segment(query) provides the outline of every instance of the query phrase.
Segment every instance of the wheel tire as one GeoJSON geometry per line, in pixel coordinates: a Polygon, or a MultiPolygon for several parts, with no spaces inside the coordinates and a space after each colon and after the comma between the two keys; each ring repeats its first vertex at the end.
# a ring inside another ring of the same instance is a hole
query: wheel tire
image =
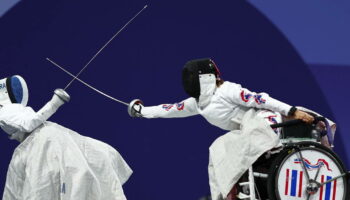
{"type": "MultiPolygon", "coordinates": [[[[302,149],[302,148],[309,147],[314,147],[320,149],[324,151],[334,158],[333,162],[334,161],[342,172],[345,173],[347,172],[345,166],[338,156],[331,150],[328,148],[318,143],[312,142],[301,142],[297,143],[292,146],[287,146],[276,158],[272,163],[270,168],[269,171],[269,176],[267,180],[267,188],[268,192],[269,200],[282,200],[278,197],[277,192],[276,183],[277,181],[276,176],[279,169],[285,158],[290,154],[295,153],[294,148],[295,150],[295,145],[296,146],[302,149]]],[[[345,198],[342,198],[346,200],[347,200],[349,196],[348,181],[346,178],[344,182],[345,198]]]]}

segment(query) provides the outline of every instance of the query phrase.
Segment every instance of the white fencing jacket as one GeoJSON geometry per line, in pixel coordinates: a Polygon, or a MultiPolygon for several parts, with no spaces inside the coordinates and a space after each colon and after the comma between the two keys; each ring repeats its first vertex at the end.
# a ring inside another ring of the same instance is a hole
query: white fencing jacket
{"type": "MultiPolygon", "coordinates": [[[[95,200],[126,200],[122,186],[128,179],[133,172],[118,152],[112,147],[107,144],[91,138],[82,136],[71,130],[51,122],[45,122],[37,127],[15,150],[8,169],[5,187],[3,195],[3,200],[95,200]]],[[[24,130],[34,128],[29,125],[38,121],[34,118],[30,118],[35,114],[24,116],[20,114],[14,117],[1,118],[5,116],[2,112],[3,107],[0,111],[0,124],[2,128],[11,127],[20,127],[24,130]]],[[[25,110],[28,112],[32,109],[18,107],[20,113],[25,110]]],[[[7,116],[12,115],[16,113],[7,113],[7,116]]]]}
{"type": "Polygon", "coordinates": [[[211,145],[210,150],[209,176],[212,199],[217,200],[221,198],[226,197],[232,187],[240,177],[256,160],[261,155],[268,150],[279,145],[279,138],[262,118],[258,119],[255,112],[256,109],[264,109],[276,112],[287,116],[292,106],[289,105],[270,97],[265,93],[259,93],[252,92],[238,84],[226,81],[219,87],[216,87],[216,83],[215,76],[206,75],[200,75],[200,83],[201,93],[198,101],[194,98],[188,98],[180,103],[170,104],[165,104],[142,108],[141,113],[145,118],[161,118],[184,117],[200,114],[210,123],[213,125],[230,132],[220,137],[211,145]]]}

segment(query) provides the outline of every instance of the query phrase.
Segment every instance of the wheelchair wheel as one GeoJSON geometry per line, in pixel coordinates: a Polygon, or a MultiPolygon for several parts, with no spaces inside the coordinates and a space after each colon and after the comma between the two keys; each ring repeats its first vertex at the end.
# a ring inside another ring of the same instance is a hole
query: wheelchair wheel
{"type": "Polygon", "coordinates": [[[347,172],[342,162],[334,152],[327,148],[315,142],[301,142],[286,147],[273,162],[270,169],[267,185],[269,200],[294,200],[298,199],[307,200],[344,200],[348,199],[348,184],[346,174],[347,172]]]}

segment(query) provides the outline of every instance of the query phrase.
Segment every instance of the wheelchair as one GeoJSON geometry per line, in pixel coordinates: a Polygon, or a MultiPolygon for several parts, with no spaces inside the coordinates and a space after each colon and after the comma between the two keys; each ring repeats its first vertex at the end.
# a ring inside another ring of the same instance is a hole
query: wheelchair
{"type": "MultiPolygon", "coordinates": [[[[249,169],[237,184],[239,189],[237,199],[258,200],[346,200],[350,199],[348,185],[348,173],[343,163],[337,155],[329,148],[320,144],[321,132],[316,130],[316,125],[305,124],[299,120],[293,120],[270,126],[273,128],[282,128],[282,133],[281,137],[282,147],[278,149],[271,150],[260,157],[249,169]]],[[[317,117],[315,122],[324,121],[326,125],[327,134],[330,140],[332,139],[330,133],[330,128],[324,117],[317,117]]]]}

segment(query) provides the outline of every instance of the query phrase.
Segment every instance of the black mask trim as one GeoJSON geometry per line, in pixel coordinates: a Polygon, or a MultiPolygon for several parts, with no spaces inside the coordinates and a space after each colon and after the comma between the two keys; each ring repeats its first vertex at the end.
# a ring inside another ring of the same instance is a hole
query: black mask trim
{"type": "Polygon", "coordinates": [[[199,75],[202,74],[213,74],[217,77],[218,75],[217,70],[215,64],[211,59],[207,58],[202,58],[204,59],[199,59],[188,61],[185,65],[182,72],[182,83],[185,91],[188,95],[197,99],[199,98],[200,94],[200,90],[199,75]]]}
{"type": "Polygon", "coordinates": [[[10,99],[12,103],[18,103],[16,100],[16,99],[12,90],[11,84],[12,86],[11,77],[10,77],[6,79],[6,85],[8,94],[10,99]]]}

